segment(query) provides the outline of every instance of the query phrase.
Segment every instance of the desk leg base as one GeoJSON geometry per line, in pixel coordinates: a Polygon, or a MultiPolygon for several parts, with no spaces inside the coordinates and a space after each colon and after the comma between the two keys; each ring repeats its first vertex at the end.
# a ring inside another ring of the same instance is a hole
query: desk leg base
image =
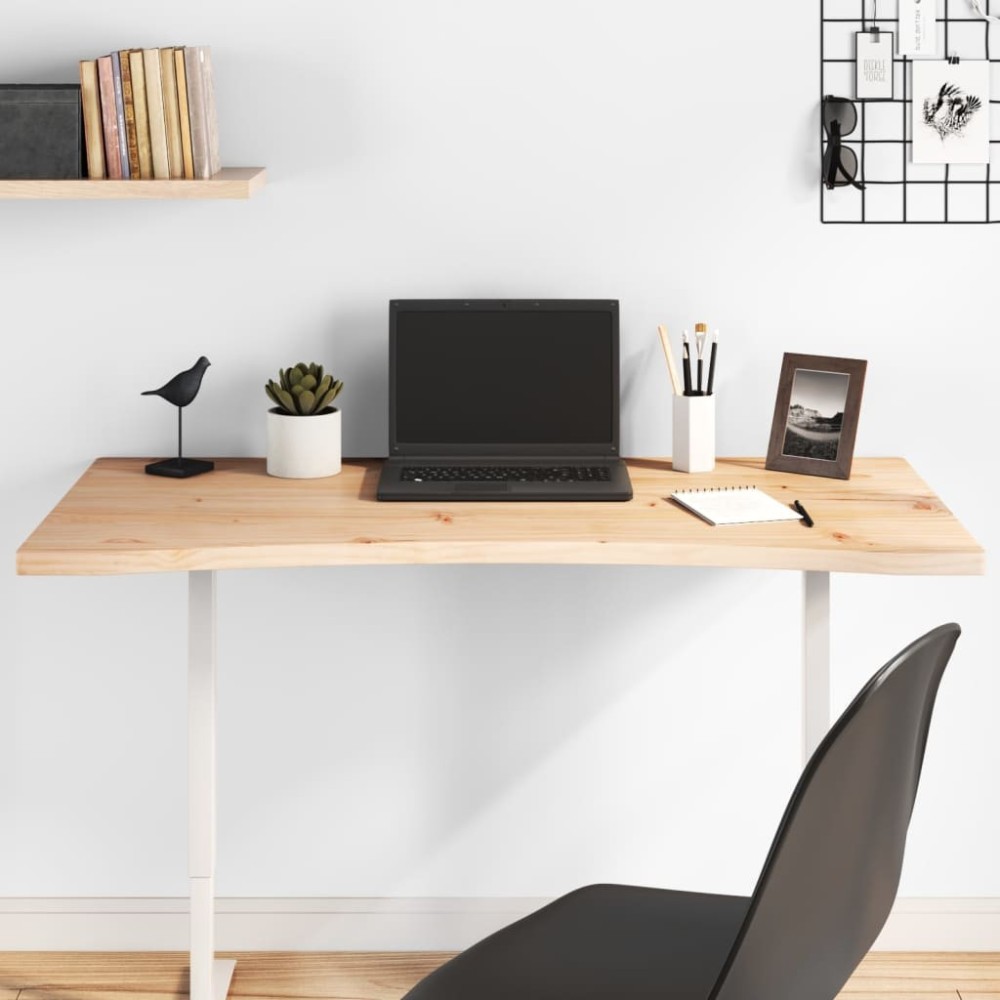
{"type": "Polygon", "coordinates": [[[212,988],[209,1000],[226,1000],[230,988],[236,965],[236,960],[222,959],[215,959],[212,964],[212,988]]]}

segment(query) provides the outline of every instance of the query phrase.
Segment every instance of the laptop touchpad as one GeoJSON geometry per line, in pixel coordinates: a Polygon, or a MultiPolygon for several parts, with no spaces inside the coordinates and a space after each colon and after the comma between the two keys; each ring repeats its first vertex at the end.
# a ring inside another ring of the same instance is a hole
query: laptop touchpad
{"type": "Polygon", "coordinates": [[[453,492],[463,494],[490,493],[500,493],[509,491],[509,483],[505,482],[485,481],[483,482],[468,482],[456,483],[453,492]]]}

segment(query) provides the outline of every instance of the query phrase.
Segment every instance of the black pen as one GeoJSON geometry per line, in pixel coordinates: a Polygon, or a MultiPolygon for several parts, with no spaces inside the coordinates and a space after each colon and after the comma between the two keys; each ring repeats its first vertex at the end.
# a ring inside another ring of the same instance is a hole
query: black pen
{"type": "Polygon", "coordinates": [[[690,343],[688,332],[685,330],[683,334],[683,367],[684,389],[684,395],[689,396],[693,395],[691,381],[690,343]]]}
{"type": "Polygon", "coordinates": [[[793,508],[801,515],[802,521],[806,527],[810,528],[814,526],[814,521],[800,502],[797,500],[792,503],[793,508]]]}
{"type": "Polygon", "coordinates": [[[707,394],[712,395],[714,391],[714,381],[718,340],[718,330],[716,330],[714,336],[710,353],[709,370],[707,386],[707,394]]]}

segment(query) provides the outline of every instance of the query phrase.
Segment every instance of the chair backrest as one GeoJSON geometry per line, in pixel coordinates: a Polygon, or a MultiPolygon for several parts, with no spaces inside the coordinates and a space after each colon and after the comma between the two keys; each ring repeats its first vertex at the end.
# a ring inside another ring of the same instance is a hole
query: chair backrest
{"type": "Polygon", "coordinates": [[[756,887],[745,919],[709,1000],[833,1000],[877,937],[890,911],[898,886],[907,832],[919,780],[930,719],[940,680],[961,630],[952,623],[933,630],[906,648],[874,675],[834,725],[810,759],[789,802],[756,887]]]}

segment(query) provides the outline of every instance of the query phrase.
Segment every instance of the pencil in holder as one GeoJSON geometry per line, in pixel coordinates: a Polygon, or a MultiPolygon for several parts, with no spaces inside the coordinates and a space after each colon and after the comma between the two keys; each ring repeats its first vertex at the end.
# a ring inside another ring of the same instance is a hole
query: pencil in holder
{"type": "Polygon", "coordinates": [[[673,400],[673,445],[672,464],[675,471],[695,473],[712,471],[715,465],[715,394],[696,396],[674,395],[673,400]]]}

